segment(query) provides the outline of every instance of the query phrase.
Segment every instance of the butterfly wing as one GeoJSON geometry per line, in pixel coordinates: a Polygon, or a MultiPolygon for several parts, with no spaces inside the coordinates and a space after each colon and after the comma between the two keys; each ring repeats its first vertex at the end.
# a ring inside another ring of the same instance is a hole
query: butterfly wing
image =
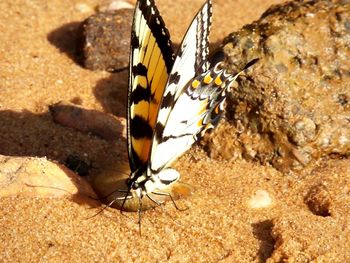
{"type": "Polygon", "coordinates": [[[152,143],[151,157],[149,167],[152,173],[157,173],[165,167],[169,165],[173,160],[183,153],[193,144],[194,140],[190,139],[195,137],[198,132],[191,129],[195,126],[188,124],[197,118],[198,109],[204,107],[200,101],[200,105],[194,105],[193,102],[198,103],[190,98],[185,91],[190,81],[197,75],[207,71],[209,66],[208,60],[209,44],[209,39],[208,39],[211,22],[212,6],[210,0],[207,0],[204,4],[193,20],[185,36],[175,60],[174,65],[169,76],[158,116],[152,143]],[[187,128],[181,129],[183,133],[170,131],[175,128],[177,129],[184,124],[182,121],[187,121],[187,128]],[[186,107],[181,107],[185,102],[185,95],[190,100],[186,107]],[[188,119],[182,120],[187,115],[188,119]]]}
{"type": "Polygon", "coordinates": [[[152,151],[151,160],[151,171],[154,173],[160,172],[165,167],[169,166],[172,162],[190,148],[193,143],[208,129],[214,127],[220,119],[226,94],[226,90],[237,77],[239,74],[235,76],[228,74],[217,66],[205,72],[198,76],[187,86],[185,91],[178,97],[165,125],[162,135],[157,141],[157,147],[152,151]]]}
{"type": "MultiPolygon", "coordinates": [[[[210,64],[207,62],[209,51],[209,42],[208,37],[211,24],[212,7],[211,0],[207,0],[194,18],[185,35],[175,59],[174,65],[168,79],[161,106],[157,120],[157,124],[161,126],[165,123],[168,117],[176,99],[185,87],[188,82],[197,74],[199,74],[207,70],[210,64]]],[[[156,129],[156,137],[161,137],[162,126],[156,129]]]]}
{"type": "Polygon", "coordinates": [[[128,151],[131,171],[134,172],[139,168],[146,165],[148,163],[152,138],[157,116],[164,91],[170,72],[174,62],[174,53],[171,46],[170,37],[157,8],[153,0],[139,0],[136,5],[132,29],[131,40],[129,79],[127,123],[128,151]]]}

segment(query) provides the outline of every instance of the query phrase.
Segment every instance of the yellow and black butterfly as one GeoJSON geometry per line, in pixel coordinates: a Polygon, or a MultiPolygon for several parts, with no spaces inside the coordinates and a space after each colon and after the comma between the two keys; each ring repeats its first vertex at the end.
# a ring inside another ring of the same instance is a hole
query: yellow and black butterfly
{"type": "Polygon", "coordinates": [[[176,56],[173,51],[168,31],[153,0],[137,0],[132,27],[127,114],[127,124],[128,150],[131,173],[127,182],[128,190],[124,202],[127,198],[138,198],[140,206],[139,213],[142,209],[142,198],[146,196],[151,199],[150,194],[162,194],[162,189],[171,185],[179,179],[180,175],[176,170],[169,168],[172,162],[190,148],[193,143],[209,128],[218,121],[223,109],[223,103],[225,99],[225,92],[238,75],[230,75],[220,68],[218,64],[211,67],[208,61],[209,45],[208,37],[211,24],[212,6],[211,1],[207,0],[196,15],[187,31],[176,56]]]}

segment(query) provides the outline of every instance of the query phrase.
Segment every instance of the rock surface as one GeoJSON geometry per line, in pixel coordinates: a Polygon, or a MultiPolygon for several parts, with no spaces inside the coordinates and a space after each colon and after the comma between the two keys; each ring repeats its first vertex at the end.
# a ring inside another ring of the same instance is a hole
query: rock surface
{"type": "Polygon", "coordinates": [[[261,59],[246,76],[240,79],[239,88],[232,91],[227,102],[227,124],[223,126],[213,135],[209,149],[212,157],[219,155],[227,159],[241,157],[252,160],[256,160],[264,164],[269,163],[281,171],[300,170],[324,156],[334,154],[345,156],[350,153],[350,57],[349,49],[350,29],[350,3],[346,1],[324,1],[294,1],[272,7],[265,12],[259,20],[228,36],[224,41],[222,49],[227,67],[234,71],[241,69],[248,61],[257,57],[261,59]],[[228,138],[236,140],[235,145],[227,143],[228,138]]]}
{"type": "Polygon", "coordinates": [[[83,36],[82,45],[85,67],[92,70],[98,70],[117,71],[126,68],[129,62],[130,41],[131,35],[131,24],[134,11],[130,8],[113,10],[106,12],[101,12],[93,15],[84,21],[83,26],[83,36]]]}

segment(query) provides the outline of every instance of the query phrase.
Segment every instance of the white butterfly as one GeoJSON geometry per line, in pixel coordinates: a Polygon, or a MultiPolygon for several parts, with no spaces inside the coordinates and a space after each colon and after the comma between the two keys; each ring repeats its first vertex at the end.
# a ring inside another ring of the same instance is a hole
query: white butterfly
{"type": "Polygon", "coordinates": [[[184,37],[176,57],[172,49],[169,34],[153,0],[139,0],[136,5],[132,29],[130,62],[127,119],[128,150],[131,173],[127,182],[128,188],[127,195],[124,200],[128,197],[137,197],[140,203],[139,213],[142,209],[142,198],[146,196],[155,202],[149,194],[162,194],[162,189],[171,185],[179,179],[180,175],[176,170],[169,168],[172,162],[190,148],[193,143],[209,128],[213,127],[222,113],[226,90],[237,77],[239,73],[233,76],[220,69],[220,63],[211,68],[208,61],[209,45],[208,37],[211,24],[212,6],[210,0],[206,1],[194,18],[184,37]]]}

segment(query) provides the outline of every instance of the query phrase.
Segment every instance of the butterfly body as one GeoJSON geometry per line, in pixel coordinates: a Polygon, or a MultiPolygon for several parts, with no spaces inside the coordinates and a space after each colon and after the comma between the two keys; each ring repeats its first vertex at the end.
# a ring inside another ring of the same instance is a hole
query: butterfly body
{"type": "Polygon", "coordinates": [[[158,173],[151,173],[150,170],[143,170],[145,171],[140,170],[135,172],[136,173],[131,173],[130,177],[127,182],[128,187],[132,196],[138,198],[142,198],[148,194],[153,193],[157,190],[159,191],[172,183],[177,181],[180,175],[176,170],[170,168],[166,168],[158,173]]]}

